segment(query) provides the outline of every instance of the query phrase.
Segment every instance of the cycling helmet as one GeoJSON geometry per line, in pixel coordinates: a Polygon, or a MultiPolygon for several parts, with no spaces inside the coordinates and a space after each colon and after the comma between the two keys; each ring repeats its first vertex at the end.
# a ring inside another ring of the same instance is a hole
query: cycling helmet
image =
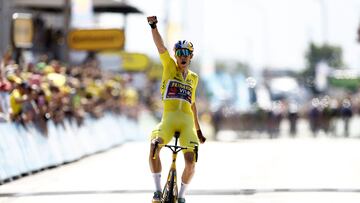
{"type": "Polygon", "coordinates": [[[176,51],[178,49],[187,49],[192,52],[194,51],[194,48],[192,43],[188,41],[184,40],[179,40],[174,46],[174,51],[176,51]]]}

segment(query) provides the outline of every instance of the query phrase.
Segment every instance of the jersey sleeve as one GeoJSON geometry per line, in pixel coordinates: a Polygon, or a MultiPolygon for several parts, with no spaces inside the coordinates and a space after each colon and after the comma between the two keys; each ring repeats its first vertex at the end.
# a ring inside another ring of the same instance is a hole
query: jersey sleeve
{"type": "Polygon", "coordinates": [[[163,52],[165,53],[160,54],[160,60],[162,64],[163,68],[163,77],[167,75],[168,75],[172,74],[170,73],[176,70],[172,70],[175,66],[176,68],[174,60],[170,57],[170,55],[168,51],[163,52]]]}

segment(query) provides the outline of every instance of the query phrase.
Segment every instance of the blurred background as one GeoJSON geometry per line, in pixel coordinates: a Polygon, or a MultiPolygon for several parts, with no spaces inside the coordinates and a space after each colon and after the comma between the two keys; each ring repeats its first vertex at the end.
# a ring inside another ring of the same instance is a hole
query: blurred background
{"type": "MultiPolygon", "coordinates": [[[[157,53],[150,34],[144,34],[147,30],[146,16],[157,15],[159,19],[159,28],[169,51],[177,39],[186,39],[195,43],[195,56],[192,62],[192,69],[200,74],[201,81],[199,94],[200,114],[205,122],[209,122],[215,128],[210,132],[215,138],[219,130],[228,129],[260,135],[278,136],[281,130],[285,128],[293,135],[297,134],[299,123],[303,132],[310,131],[315,136],[320,133],[336,136],[354,136],[358,133],[351,123],[355,120],[358,113],[359,97],[359,61],[358,27],[360,2],[355,0],[339,1],[312,0],[292,2],[278,0],[270,1],[233,1],[227,0],[220,3],[216,1],[151,1],[153,2],[111,0],[67,1],[18,0],[1,2],[2,27],[6,28],[1,34],[1,52],[3,56],[2,79],[16,76],[27,83],[33,75],[42,81],[43,72],[53,72],[65,77],[63,83],[58,86],[74,90],[84,85],[89,88],[83,78],[75,77],[87,68],[78,67],[97,68],[97,73],[92,75],[100,89],[115,78],[123,81],[122,85],[134,90],[133,94],[134,106],[140,106],[151,110],[158,120],[161,115],[161,105],[158,89],[161,70],[157,53]],[[308,123],[309,130],[305,130],[304,118],[308,123]]],[[[3,118],[9,118],[8,103],[3,100],[2,105],[3,118]]],[[[43,87],[36,91],[44,91],[43,87]]]]}
{"type": "Polygon", "coordinates": [[[275,0],[196,0],[154,0],[150,1],[132,0],[0,0],[1,27],[0,40],[1,69],[0,73],[0,142],[2,157],[0,176],[1,183],[9,182],[28,173],[76,160],[84,156],[116,146],[130,140],[144,141],[162,115],[162,105],[159,91],[162,69],[146,17],[156,15],[159,21],[158,28],[171,55],[173,44],[181,38],[193,42],[195,51],[190,68],[199,74],[200,82],[197,93],[198,108],[202,130],[210,142],[295,138],[328,139],[351,139],[354,143],[360,136],[359,120],[360,106],[360,29],[360,0],[307,0],[297,1],[275,0]],[[62,142],[71,144],[76,150],[57,146],[55,152],[50,142],[54,136],[62,142]],[[118,130],[122,137],[113,133],[104,141],[103,131],[118,125],[119,119],[122,123],[118,130]],[[41,157],[39,143],[52,153],[46,157],[41,157]],[[20,136],[32,134],[34,138],[14,138],[9,135],[14,133],[20,136]],[[91,138],[87,137],[95,127],[100,136],[91,138]],[[82,133],[86,142],[71,137],[82,133]],[[17,150],[8,151],[13,144],[18,145],[17,150]],[[28,154],[38,154],[28,160],[28,154]],[[69,137],[59,136],[65,132],[69,137]],[[99,146],[99,139],[103,141],[103,145],[99,146]],[[21,161],[14,163],[14,157],[21,161]],[[35,156],[37,165],[33,166],[35,156]]]}

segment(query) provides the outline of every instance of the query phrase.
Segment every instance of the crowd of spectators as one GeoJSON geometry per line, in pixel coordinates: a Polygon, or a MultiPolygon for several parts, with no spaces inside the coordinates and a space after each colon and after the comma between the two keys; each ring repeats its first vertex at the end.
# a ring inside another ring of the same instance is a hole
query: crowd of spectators
{"type": "Polygon", "coordinates": [[[67,66],[56,60],[48,60],[47,56],[42,56],[36,64],[18,65],[6,54],[1,62],[0,81],[0,120],[3,122],[13,122],[26,128],[30,125],[34,126],[45,135],[47,135],[47,122],[51,120],[57,126],[64,127],[64,121],[67,120],[81,126],[86,116],[90,116],[97,119],[107,112],[125,114],[131,118],[136,119],[139,96],[137,91],[129,85],[131,78],[123,75],[111,73],[107,73],[101,70],[96,60],[89,60],[79,66],[67,66]]]}
{"type": "Polygon", "coordinates": [[[346,137],[350,137],[349,126],[350,122],[353,116],[360,113],[359,110],[359,105],[356,94],[352,96],[348,96],[344,98],[337,99],[326,96],[319,98],[313,98],[310,105],[307,116],[309,121],[310,128],[313,135],[315,138],[321,130],[326,134],[334,136],[337,136],[337,127],[336,122],[341,120],[343,124],[342,136],[346,137]]]}
{"type": "MultiPolygon", "coordinates": [[[[53,122],[56,126],[65,127],[65,121],[81,126],[85,117],[100,118],[106,113],[121,114],[133,119],[137,119],[140,111],[147,108],[157,120],[161,120],[161,97],[159,89],[160,83],[159,78],[148,78],[144,72],[137,78],[135,74],[106,72],[100,68],[97,59],[86,60],[83,64],[76,66],[68,66],[56,60],[49,60],[47,56],[41,56],[37,62],[24,65],[16,64],[9,55],[5,55],[1,61],[0,70],[0,122],[13,122],[26,128],[30,125],[34,126],[46,136],[48,131],[47,126],[49,121],[53,122]]],[[[340,119],[343,124],[342,135],[346,137],[350,135],[349,124],[353,115],[359,114],[359,96],[355,94],[338,97],[323,96],[315,97],[306,104],[302,104],[286,101],[274,101],[271,107],[266,109],[257,107],[245,112],[239,112],[226,105],[216,111],[210,108],[204,92],[200,92],[198,97],[200,119],[211,124],[215,132],[225,129],[251,133],[255,132],[262,134],[266,133],[271,139],[279,136],[282,122],[287,121],[289,125],[289,135],[295,136],[301,134],[298,124],[299,119],[307,120],[310,131],[315,138],[321,131],[328,135],[338,135],[337,123],[340,119]]]]}
{"type": "MultiPolygon", "coordinates": [[[[331,97],[327,95],[314,97],[304,104],[300,104],[284,100],[282,101],[274,101],[271,108],[264,109],[258,107],[251,111],[243,112],[239,113],[230,109],[225,106],[214,113],[214,126],[216,131],[223,129],[229,129],[236,130],[240,132],[248,132],[252,136],[256,131],[256,134],[266,134],[271,138],[279,137],[281,133],[281,125],[284,121],[288,123],[287,134],[294,137],[310,132],[312,137],[317,137],[321,133],[329,136],[338,137],[349,137],[351,133],[350,130],[350,125],[351,121],[355,116],[360,114],[360,106],[358,94],[349,94],[342,97],[331,97]],[[299,125],[299,120],[306,121],[307,127],[305,130],[303,125],[300,130],[299,125]]],[[[357,132],[352,133],[358,133],[360,136],[360,130],[357,132]]]]}

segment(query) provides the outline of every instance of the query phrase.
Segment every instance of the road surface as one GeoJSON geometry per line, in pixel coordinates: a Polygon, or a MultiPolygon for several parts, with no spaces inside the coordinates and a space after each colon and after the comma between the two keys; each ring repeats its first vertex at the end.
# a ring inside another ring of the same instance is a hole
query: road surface
{"type": "MultiPolygon", "coordinates": [[[[263,203],[322,203],[360,203],[360,139],[324,138],[306,138],[295,138],[233,140],[224,142],[208,142],[201,147],[195,176],[189,188],[186,202],[263,203]]],[[[127,143],[106,152],[100,153],[73,163],[32,175],[4,185],[0,186],[0,203],[30,203],[99,202],[123,202],[142,203],[151,201],[153,184],[148,165],[148,143],[143,141],[127,143]]],[[[161,154],[163,161],[163,176],[164,178],[170,165],[171,154],[165,148],[161,154]]],[[[183,168],[183,158],[179,155],[178,168],[180,174],[183,168]]]]}

